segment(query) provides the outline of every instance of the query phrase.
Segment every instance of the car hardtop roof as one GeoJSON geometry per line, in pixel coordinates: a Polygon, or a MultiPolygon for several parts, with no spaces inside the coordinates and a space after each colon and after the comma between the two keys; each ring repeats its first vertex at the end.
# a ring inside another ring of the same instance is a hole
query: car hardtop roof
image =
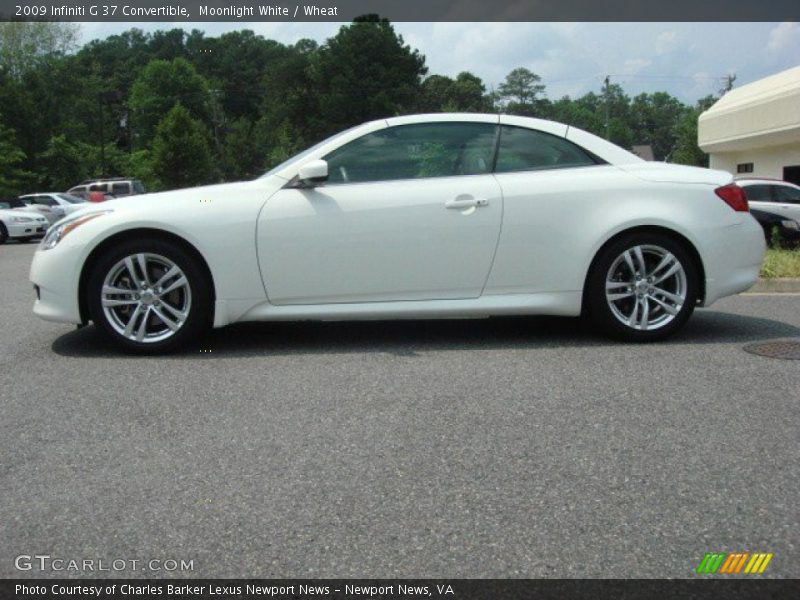
{"type": "Polygon", "coordinates": [[[384,120],[371,121],[363,126],[366,131],[382,122],[388,127],[430,122],[472,122],[493,123],[506,126],[519,126],[529,128],[564,138],[574,143],[598,157],[605,162],[616,165],[646,162],[642,158],[602,138],[580,128],[561,122],[533,117],[512,115],[503,113],[424,113],[391,117],[384,120]]]}
{"type": "Polygon", "coordinates": [[[615,165],[626,165],[646,162],[642,158],[606,140],[579,128],[555,121],[536,118],[496,113],[423,113],[417,114],[401,115],[368,121],[344,130],[310,147],[264,174],[288,180],[295,176],[298,166],[320,158],[335,144],[339,147],[364,135],[391,127],[429,123],[456,122],[489,123],[508,126],[519,126],[554,135],[568,140],[597,157],[604,163],[615,165]]]}

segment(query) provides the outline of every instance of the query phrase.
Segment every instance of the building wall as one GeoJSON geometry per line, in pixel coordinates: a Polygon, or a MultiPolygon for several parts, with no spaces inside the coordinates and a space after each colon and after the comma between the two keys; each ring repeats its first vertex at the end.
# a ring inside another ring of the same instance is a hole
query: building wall
{"type": "Polygon", "coordinates": [[[712,152],[709,156],[709,167],[727,171],[735,176],[746,177],[762,177],[783,179],[783,167],[800,165],[800,141],[792,144],[740,150],[729,152],[712,152]],[[753,173],[737,173],[737,165],[741,163],[753,163],[753,173]]]}

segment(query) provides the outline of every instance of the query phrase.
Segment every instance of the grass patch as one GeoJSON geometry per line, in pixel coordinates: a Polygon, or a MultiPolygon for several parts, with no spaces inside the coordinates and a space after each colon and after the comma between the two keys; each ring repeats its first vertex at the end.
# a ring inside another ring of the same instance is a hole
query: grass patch
{"type": "Polygon", "coordinates": [[[767,251],[760,273],[761,277],[768,278],[800,278],[800,249],[780,249],[770,248],[767,251]]]}

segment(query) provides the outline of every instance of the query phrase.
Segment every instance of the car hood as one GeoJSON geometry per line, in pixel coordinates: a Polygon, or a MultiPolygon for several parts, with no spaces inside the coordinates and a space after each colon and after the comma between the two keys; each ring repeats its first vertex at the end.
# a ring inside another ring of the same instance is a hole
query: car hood
{"type": "Polygon", "coordinates": [[[733,177],[729,172],[704,168],[657,162],[644,162],[631,164],[619,165],[619,168],[645,181],[671,183],[697,183],[721,186],[733,182],[733,177]]]}
{"type": "Polygon", "coordinates": [[[145,212],[154,207],[163,208],[165,203],[170,203],[177,207],[186,202],[194,202],[213,199],[215,203],[234,198],[240,193],[256,187],[264,187],[263,180],[218,184],[160,192],[135,195],[90,204],[85,211],[92,212],[111,209],[129,212],[145,212]]]}

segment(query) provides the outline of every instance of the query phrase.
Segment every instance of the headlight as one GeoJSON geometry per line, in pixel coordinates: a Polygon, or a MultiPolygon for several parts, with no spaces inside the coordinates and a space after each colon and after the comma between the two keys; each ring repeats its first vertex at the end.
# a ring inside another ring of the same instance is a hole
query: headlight
{"type": "Polygon", "coordinates": [[[781,223],[785,228],[793,230],[800,230],[800,223],[794,220],[782,220],[781,223]]]}
{"type": "Polygon", "coordinates": [[[19,223],[33,222],[34,220],[33,218],[27,217],[12,217],[11,221],[19,223]]]}
{"type": "Polygon", "coordinates": [[[41,249],[46,250],[54,248],[66,235],[78,227],[96,218],[112,212],[110,209],[105,211],[95,212],[60,221],[54,226],[50,228],[44,237],[41,243],[41,249]]]}

